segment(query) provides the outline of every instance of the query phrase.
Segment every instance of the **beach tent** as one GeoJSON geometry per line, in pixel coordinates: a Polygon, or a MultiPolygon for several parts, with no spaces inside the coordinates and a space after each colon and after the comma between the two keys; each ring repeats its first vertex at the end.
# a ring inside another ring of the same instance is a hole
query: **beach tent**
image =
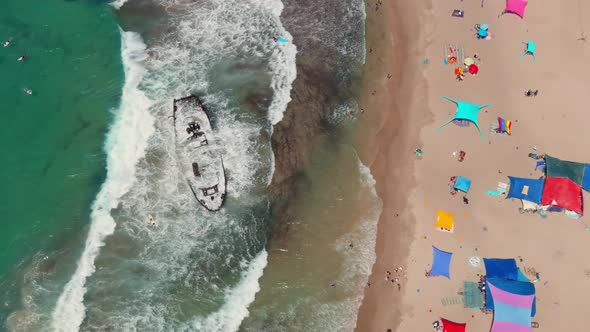
{"type": "Polygon", "coordinates": [[[505,10],[504,8],[504,13],[512,13],[524,18],[524,14],[526,6],[527,6],[528,2],[527,0],[507,0],[506,3],[505,10]]]}
{"type": "Polygon", "coordinates": [[[457,323],[441,318],[442,324],[443,329],[441,330],[444,332],[465,332],[466,328],[466,323],[457,323]]]}
{"type": "Polygon", "coordinates": [[[479,70],[479,67],[475,64],[472,64],[468,66],[468,70],[470,74],[474,75],[478,75],[477,74],[479,70]]]}
{"type": "Polygon", "coordinates": [[[523,178],[508,176],[510,182],[510,186],[509,191],[506,198],[514,198],[524,200],[538,204],[540,204],[542,199],[543,191],[546,182],[542,179],[535,179],[523,178]]]}
{"type": "Polygon", "coordinates": [[[509,279],[516,280],[518,275],[518,268],[515,259],[486,258],[484,258],[484,263],[486,270],[486,278],[509,279]]]}
{"type": "Polygon", "coordinates": [[[462,191],[466,193],[469,191],[471,184],[471,180],[467,178],[461,176],[457,176],[456,179],[454,186],[454,189],[462,191]]]}
{"type": "MultiPolygon", "coordinates": [[[[528,281],[521,281],[505,279],[500,279],[486,278],[485,306],[486,309],[491,310],[495,310],[495,302],[489,287],[489,282],[493,283],[495,287],[507,292],[514,294],[521,295],[533,295],[536,293],[534,284],[528,281]]],[[[531,310],[528,314],[533,318],[536,314],[536,299],[534,299],[532,305],[531,310]]]]}
{"type": "Polygon", "coordinates": [[[483,140],[483,135],[480,128],[478,121],[478,115],[479,111],[485,107],[493,105],[492,104],[478,105],[454,99],[444,96],[441,97],[457,104],[457,109],[455,115],[451,120],[436,129],[438,130],[452,122],[458,120],[464,120],[473,123],[476,127],[483,140]]]}
{"type": "Polygon", "coordinates": [[[525,55],[529,54],[533,56],[534,61],[536,61],[535,50],[536,52],[536,44],[531,40],[530,40],[526,42],[521,42],[526,45],[527,48],[526,48],[525,52],[521,55],[520,59],[524,58],[525,55]]]}
{"type": "Polygon", "coordinates": [[[545,184],[541,201],[541,205],[551,205],[556,206],[575,212],[580,215],[583,215],[583,203],[581,187],[568,178],[557,178],[549,177],[545,180],[545,184]]]}
{"type": "Polygon", "coordinates": [[[523,295],[513,293],[497,287],[494,283],[487,281],[488,292],[490,293],[494,303],[494,317],[490,332],[519,332],[532,331],[531,322],[531,317],[532,307],[535,300],[535,294],[523,295]]]}
{"type": "Polygon", "coordinates": [[[562,160],[545,154],[545,161],[546,173],[547,177],[554,177],[567,178],[571,180],[575,183],[581,185],[582,183],[585,172],[585,164],[575,162],[567,161],[562,160]]]}
{"type": "Polygon", "coordinates": [[[432,268],[428,276],[429,277],[439,276],[443,276],[450,279],[450,264],[453,253],[443,251],[432,245],[433,253],[433,259],[432,268]]]}
{"type": "Polygon", "coordinates": [[[446,232],[453,233],[454,231],[454,215],[451,213],[445,211],[439,210],[437,210],[437,219],[435,223],[435,228],[436,228],[441,231],[446,232]]]}

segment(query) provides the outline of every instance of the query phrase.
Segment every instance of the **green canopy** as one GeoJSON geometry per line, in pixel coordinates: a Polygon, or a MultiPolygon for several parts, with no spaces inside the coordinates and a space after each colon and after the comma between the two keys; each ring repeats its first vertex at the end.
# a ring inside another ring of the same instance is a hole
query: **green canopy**
{"type": "Polygon", "coordinates": [[[557,158],[547,155],[545,155],[546,167],[546,171],[547,177],[557,177],[568,178],[577,184],[581,184],[584,174],[585,164],[581,163],[561,160],[557,158]]]}
{"type": "Polygon", "coordinates": [[[475,282],[464,281],[463,286],[463,302],[465,308],[480,309],[483,305],[483,297],[481,291],[480,291],[477,283],[475,282]]]}
{"type": "Polygon", "coordinates": [[[435,130],[439,130],[443,127],[456,120],[465,120],[470,122],[474,124],[479,132],[480,135],[483,140],[483,135],[478,122],[478,114],[481,109],[488,106],[490,106],[493,104],[478,105],[458,100],[453,99],[445,96],[440,97],[446,99],[453,102],[457,105],[457,109],[455,114],[453,118],[435,130]]]}

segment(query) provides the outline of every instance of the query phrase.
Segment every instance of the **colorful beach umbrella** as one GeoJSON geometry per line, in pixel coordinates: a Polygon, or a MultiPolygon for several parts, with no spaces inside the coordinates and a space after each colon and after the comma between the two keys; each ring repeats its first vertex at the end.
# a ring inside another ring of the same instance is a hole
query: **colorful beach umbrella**
{"type": "Polygon", "coordinates": [[[469,66],[475,63],[475,61],[471,58],[465,58],[464,60],[464,64],[465,66],[469,66]]]}
{"type": "Polygon", "coordinates": [[[461,67],[456,67],[454,70],[454,74],[457,75],[462,75],[463,77],[464,73],[463,68],[461,67]]]}
{"type": "Polygon", "coordinates": [[[470,66],[469,64],[468,70],[470,74],[475,75],[478,73],[479,69],[477,65],[475,64],[471,64],[470,66]]]}

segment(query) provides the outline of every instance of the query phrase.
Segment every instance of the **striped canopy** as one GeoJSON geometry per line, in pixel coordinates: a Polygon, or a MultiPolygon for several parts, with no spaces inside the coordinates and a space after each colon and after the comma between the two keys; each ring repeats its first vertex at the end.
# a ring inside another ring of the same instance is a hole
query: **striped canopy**
{"type": "Polygon", "coordinates": [[[521,295],[508,292],[495,286],[488,280],[487,285],[494,301],[494,318],[490,332],[532,332],[531,322],[532,305],[536,295],[521,295]]]}

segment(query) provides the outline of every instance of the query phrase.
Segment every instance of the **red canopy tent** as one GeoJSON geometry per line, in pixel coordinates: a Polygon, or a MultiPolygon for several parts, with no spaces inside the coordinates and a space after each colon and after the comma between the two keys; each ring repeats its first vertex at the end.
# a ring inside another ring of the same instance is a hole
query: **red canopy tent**
{"type": "Polygon", "coordinates": [[[465,332],[466,328],[466,323],[457,323],[441,318],[443,328],[443,332],[465,332]]]}
{"type": "Polygon", "coordinates": [[[580,215],[583,215],[583,207],[582,188],[577,184],[568,178],[556,177],[548,177],[545,182],[545,186],[543,192],[541,202],[542,205],[555,205],[571,211],[573,211],[580,215]]]}

